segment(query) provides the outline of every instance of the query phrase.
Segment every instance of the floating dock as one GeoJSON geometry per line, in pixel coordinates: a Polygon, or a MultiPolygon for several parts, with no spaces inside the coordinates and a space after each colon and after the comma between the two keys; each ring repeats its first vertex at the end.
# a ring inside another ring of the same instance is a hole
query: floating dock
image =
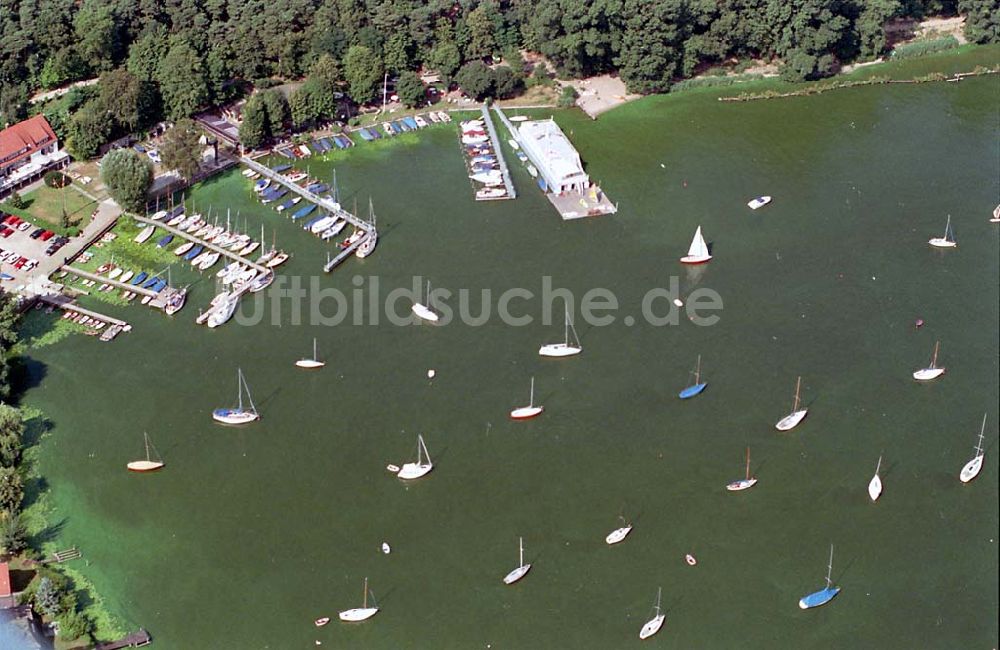
{"type": "Polygon", "coordinates": [[[48,295],[38,297],[39,300],[46,303],[67,311],[76,312],[107,323],[113,325],[124,328],[130,325],[125,321],[81,307],[72,301],[72,299],[62,294],[58,294],[54,296],[48,295]]]}
{"type": "Polygon", "coordinates": [[[326,272],[330,272],[350,256],[355,253],[356,250],[367,241],[371,234],[365,234],[346,248],[342,250],[333,258],[326,263],[322,269],[326,272]]]}
{"type": "Polygon", "coordinates": [[[491,142],[494,157],[495,156],[500,169],[504,187],[506,194],[502,196],[492,197],[484,197],[476,196],[476,201],[504,200],[516,198],[516,191],[500,145],[500,141],[494,124],[491,117],[487,104],[484,103],[481,109],[482,118],[491,142]]]}
{"type": "Polygon", "coordinates": [[[266,267],[225,248],[220,247],[194,236],[189,233],[167,225],[160,221],[156,221],[143,216],[135,215],[134,217],[136,221],[149,225],[153,225],[175,235],[211,250],[260,272],[265,272],[271,270],[266,267]]]}

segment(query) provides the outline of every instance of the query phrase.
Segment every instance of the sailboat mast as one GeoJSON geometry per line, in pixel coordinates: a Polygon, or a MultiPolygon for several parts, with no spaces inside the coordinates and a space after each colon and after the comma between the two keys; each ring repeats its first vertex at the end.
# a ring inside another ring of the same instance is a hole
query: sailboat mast
{"type": "Polygon", "coordinates": [[[662,587],[658,587],[658,593],[657,600],[655,608],[657,617],[660,615],[660,607],[662,591],[662,587]]]}
{"type": "Polygon", "coordinates": [[[367,581],[367,576],[364,580],[364,585],[363,604],[363,608],[367,609],[367,596],[368,592],[367,581]]]}
{"type": "Polygon", "coordinates": [[[981,430],[977,444],[976,451],[976,456],[982,455],[982,444],[987,416],[987,414],[984,414],[983,424],[982,422],[981,430]]]}
{"type": "Polygon", "coordinates": [[[880,466],[882,458],[881,454],[878,460],[875,474],[878,475],[879,469],[880,471],[880,466]]]}
{"type": "Polygon", "coordinates": [[[318,360],[317,357],[318,357],[317,350],[317,340],[318,339],[314,338],[314,344],[313,348],[314,348],[313,360],[318,360]]]}
{"type": "Polygon", "coordinates": [[[519,567],[524,567],[523,558],[523,537],[519,537],[519,567]]]}
{"type": "Polygon", "coordinates": [[[750,476],[749,470],[750,464],[750,451],[749,447],[747,447],[746,454],[746,480],[749,480],[750,476]]]}
{"type": "Polygon", "coordinates": [[[700,382],[700,361],[701,355],[699,354],[697,358],[696,369],[696,375],[695,384],[699,384],[700,382]]]}
{"type": "Polygon", "coordinates": [[[939,341],[936,341],[935,348],[933,353],[931,362],[930,367],[932,368],[936,368],[936,361],[938,356],[939,346],[939,341]]]}
{"type": "Polygon", "coordinates": [[[797,384],[792,412],[794,413],[798,410],[800,402],[800,392],[801,376],[799,376],[797,380],[797,384]]]}
{"type": "Polygon", "coordinates": [[[243,381],[241,369],[238,368],[238,407],[239,411],[243,411],[242,398],[243,381]]]}
{"type": "Polygon", "coordinates": [[[831,578],[832,574],[833,545],[831,543],[830,557],[828,567],[828,573],[826,578],[827,588],[828,590],[832,584],[831,578]]]}
{"type": "Polygon", "coordinates": [[[148,435],[145,431],[144,433],[144,437],[146,454],[146,460],[149,461],[150,459],[149,446],[148,435]]]}
{"type": "Polygon", "coordinates": [[[569,330],[569,319],[568,306],[565,310],[564,336],[564,345],[568,346],[569,342],[568,336],[569,330]]]}
{"type": "Polygon", "coordinates": [[[534,380],[533,376],[532,376],[530,384],[530,388],[529,407],[533,407],[533,396],[534,380]]]}

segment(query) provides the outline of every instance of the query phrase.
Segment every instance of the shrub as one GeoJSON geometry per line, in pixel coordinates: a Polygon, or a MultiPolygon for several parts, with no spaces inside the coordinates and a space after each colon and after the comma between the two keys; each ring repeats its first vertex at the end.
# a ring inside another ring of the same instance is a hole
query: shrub
{"type": "Polygon", "coordinates": [[[918,41],[897,46],[893,50],[891,56],[899,59],[916,57],[957,47],[959,43],[955,37],[951,36],[941,38],[918,41]]]}
{"type": "Polygon", "coordinates": [[[27,205],[24,199],[19,192],[15,191],[8,197],[7,202],[12,208],[17,209],[25,209],[27,205]]]}
{"type": "Polygon", "coordinates": [[[568,85],[563,87],[558,102],[558,107],[565,108],[571,107],[575,104],[578,94],[574,87],[568,85]]]}
{"type": "Polygon", "coordinates": [[[52,170],[54,171],[47,172],[44,176],[44,181],[45,185],[51,188],[61,188],[70,184],[71,180],[68,176],[59,171],[52,170]]]}

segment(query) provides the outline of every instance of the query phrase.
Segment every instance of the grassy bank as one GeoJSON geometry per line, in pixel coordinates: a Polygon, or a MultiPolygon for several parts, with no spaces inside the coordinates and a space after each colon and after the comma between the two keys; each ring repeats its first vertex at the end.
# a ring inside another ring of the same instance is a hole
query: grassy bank
{"type": "Polygon", "coordinates": [[[71,231],[75,232],[81,224],[87,221],[96,204],[90,199],[71,187],[59,189],[42,186],[21,195],[27,206],[22,209],[14,209],[7,202],[0,206],[4,212],[14,214],[30,222],[60,234],[66,234],[71,231]],[[64,206],[68,219],[68,226],[63,226],[62,217],[64,206]]]}

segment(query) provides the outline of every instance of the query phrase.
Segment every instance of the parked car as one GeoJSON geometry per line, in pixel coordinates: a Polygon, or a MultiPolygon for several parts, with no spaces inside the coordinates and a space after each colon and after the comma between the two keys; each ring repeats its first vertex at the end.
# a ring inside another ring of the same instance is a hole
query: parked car
{"type": "Polygon", "coordinates": [[[13,234],[14,230],[10,228],[4,228],[0,234],[1,237],[7,238],[11,236],[13,234]]]}
{"type": "Polygon", "coordinates": [[[28,222],[22,222],[18,224],[17,229],[23,232],[29,230],[32,226],[32,224],[28,222]]]}
{"type": "Polygon", "coordinates": [[[33,239],[37,239],[44,233],[45,229],[43,228],[37,228],[29,235],[33,239]]]}

